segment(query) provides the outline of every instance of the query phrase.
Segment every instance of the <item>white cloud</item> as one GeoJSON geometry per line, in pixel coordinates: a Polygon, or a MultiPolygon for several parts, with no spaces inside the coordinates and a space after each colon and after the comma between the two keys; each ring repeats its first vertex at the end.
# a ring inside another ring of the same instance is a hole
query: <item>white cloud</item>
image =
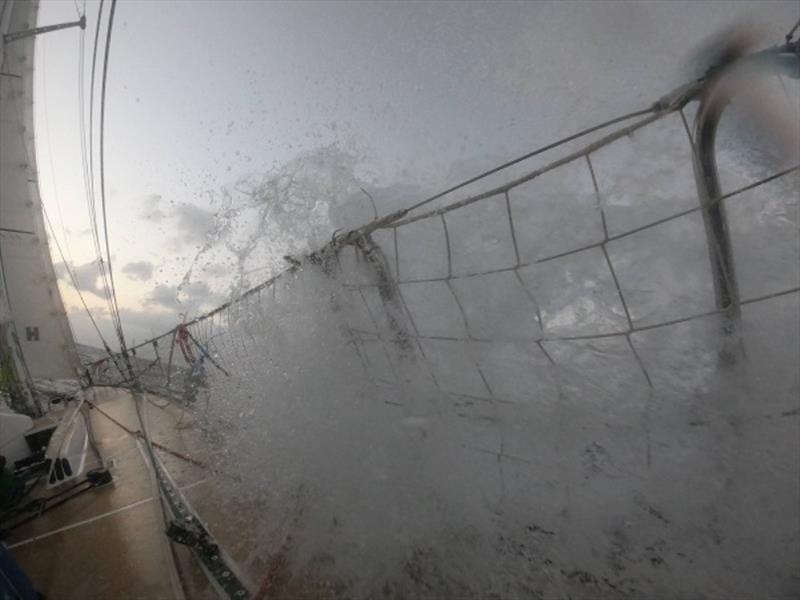
{"type": "Polygon", "coordinates": [[[180,286],[161,284],[154,287],[147,301],[150,305],[173,310],[177,312],[195,313],[202,307],[213,307],[225,301],[223,296],[213,292],[205,282],[193,282],[180,286]]]}
{"type": "MultiPolygon", "coordinates": [[[[121,308],[120,315],[126,338],[126,343],[130,345],[159,335],[171,329],[180,320],[177,316],[166,312],[150,310],[136,310],[121,308]]],[[[102,348],[102,343],[99,338],[83,307],[76,305],[68,307],[69,318],[77,342],[98,348],[102,348]]],[[[92,309],[92,314],[106,341],[112,349],[118,350],[118,342],[107,310],[103,308],[92,309]]]]}
{"type": "Polygon", "coordinates": [[[167,218],[167,214],[161,209],[162,200],[163,200],[162,196],[158,194],[151,194],[144,200],[142,212],[142,216],[147,220],[154,222],[159,222],[167,218]]]}
{"type": "Polygon", "coordinates": [[[176,208],[173,214],[177,221],[176,227],[182,235],[182,240],[187,243],[194,243],[203,242],[214,229],[215,223],[215,217],[214,213],[200,207],[188,204],[180,204],[176,208]]]}
{"type": "MultiPolygon", "coordinates": [[[[101,298],[105,297],[102,286],[98,282],[100,273],[96,262],[92,261],[84,264],[72,267],[72,271],[75,278],[78,290],[89,292],[101,298]]],[[[53,265],[58,278],[72,285],[73,283],[68,273],[66,263],[60,262],[53,265]]]]}
{"type": "Polygon", "coordinates": [[[151,279],[153,274],[154,266],[150,261],[137,261],[125,264],[122,268],[122,272],[129,276],[132,279],[142,281],[147,281],[151,279]]]}

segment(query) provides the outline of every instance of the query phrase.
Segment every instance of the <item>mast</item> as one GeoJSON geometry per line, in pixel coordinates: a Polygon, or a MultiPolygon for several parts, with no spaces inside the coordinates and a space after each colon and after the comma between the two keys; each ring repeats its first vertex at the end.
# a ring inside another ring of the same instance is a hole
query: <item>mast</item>
{"type": "Polygon", "coordinates": [[[80,361],[58,286],[50,254],[43,216],[34,146],[33,113],[33,77],[36,17],[38,13],[38,0],[4,0],[0,9],[0,33],[3,37],[0,53],[0,347],[4,378],[14,378],[8,390],[15,408],[34,414],[42,412],[32,388],[33,379],[77,379],[80,361]],[[15,35],[27,31],[30,35],[15,35]]]}

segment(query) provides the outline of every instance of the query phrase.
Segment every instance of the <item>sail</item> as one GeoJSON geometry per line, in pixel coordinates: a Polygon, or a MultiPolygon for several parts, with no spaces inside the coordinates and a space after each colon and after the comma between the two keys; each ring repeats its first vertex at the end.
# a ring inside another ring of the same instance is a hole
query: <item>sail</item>
{"type": "MultiPolygon", "coordinates": [[[[31,378],[51,379],[76,378],[76,370],[80,363],[51,260],[42,211],[34,146],[33,113],[33,76],[35,35],[26,38],[5,41],[0,48],[0,199],[0,316],[4,364],[13,364],[18,382],[31,378]]],[[[5,0],[0,8],[0,33],[4,35],[35,28],[39,1],[5,0]]]]}

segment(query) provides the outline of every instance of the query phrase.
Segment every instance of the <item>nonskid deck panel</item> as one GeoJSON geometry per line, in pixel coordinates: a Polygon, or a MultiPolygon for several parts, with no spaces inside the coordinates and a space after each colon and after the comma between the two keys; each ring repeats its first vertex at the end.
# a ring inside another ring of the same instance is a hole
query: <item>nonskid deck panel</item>
{"type": "MultiPolygon", "coordinates": [[[[98,448],[115,478],[113,484],[90,491],[15,530],[7,542],[13,554],[39,591],[47,597],[65,600],[81,600],[115,598],[134,599],[213,598],[217,596],[188,548],[171,542],[165,534],[166,527],[160,501],[155,495],[150,471],[140,441],[126,430],[139,431],[138,420],[130,392],[109,388],[96,389],[95,402],[98,408],[89,412],[98,448]]],[[[209,483],[210,473],[196,464],[180,459],[176,455],[202,457],[197,431],[191,426],[192,416],[181,414],[180,409],[149,396],[147,413],[148,426],[162,445],[176,451],[174,455],[155,449],[175,484],[186,498],[202,507],[204,521],[207,517],[218,527],[226,522],[221,505],[213,496],[209,483]]],[[[241,532],[223,532],[221,537],[241,541],[241,532]]],[[[87,461],[87,470],[96,467],[96,458],[87,461]]]]}

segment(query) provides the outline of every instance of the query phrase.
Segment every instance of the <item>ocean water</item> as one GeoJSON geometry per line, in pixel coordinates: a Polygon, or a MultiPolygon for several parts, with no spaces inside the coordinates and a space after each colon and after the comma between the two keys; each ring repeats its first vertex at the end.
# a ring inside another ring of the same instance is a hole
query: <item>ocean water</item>
{"type": "MultiPolygon", "coordinates": [[[[800,416],[798,409],[800,341],[798,172],[724,200],[743,308],[733,328],[715,308],[703,218],[697,207],[689,141],[679,115],[671,116],[525,184],[455,210],[375,233],[362,249],[349,246],[285,274],[257,293],[240,298],[240,291],[331,240],[331,236],[395,210],[403,198],[391,189],[367,189],[357,174],[358,156],[336,145],[307,154],[276,172],[220,193],[218,225],[194,264],[227,262],[231,268],[234,305],[191,329],[230,376],[206,364],[207,388],[199,389],[201,417],[219,433],[215,465],[242,478],[222,494],[263,505],[263,518],[252,524],[257,553],[286,555],[291,579],[321,597],[374,598],[791,598],[800,592],[793,568],[800,557],[800,416]]],[[[782,165],[738,150],[734,133],[723,128],[722,181],[725,194],[746,186],[782,165]]]]}

